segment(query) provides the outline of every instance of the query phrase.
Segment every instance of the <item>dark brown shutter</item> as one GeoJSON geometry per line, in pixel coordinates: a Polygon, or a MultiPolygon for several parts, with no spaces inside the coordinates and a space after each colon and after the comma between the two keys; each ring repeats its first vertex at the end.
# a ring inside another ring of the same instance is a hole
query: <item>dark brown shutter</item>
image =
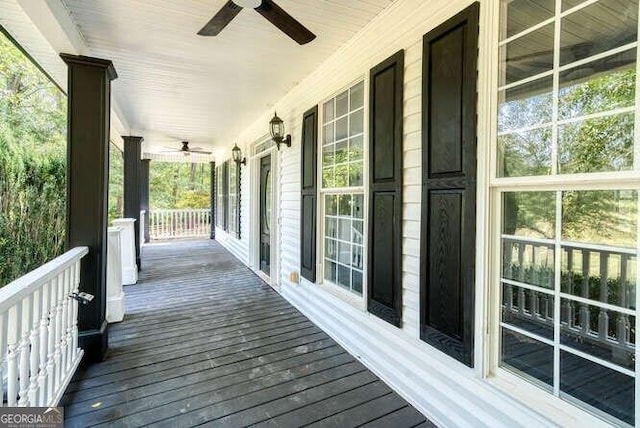
{"type": "Polygon", "coordinates": [[[479,7],[477,3],[424,36],[423,45],[423,103],[421,265],[421,338],[432,345],[469,366],[473,365],[475,247],[476,153],[476,92],[479,7]]]}
{"type": "Polygon", "coordinates": [[[302,136],[302,161],[301,184],[301,275],[308,280],[312,282],[316,282],[316,218],[317,196],[317,153],[318,107],[316,106],[304,113],[303,117],[302,136]]]}
{"type": "Polygon", "coordinates": [[[402,320],[402,222],[403,108],[404,68],[404,51],[400,51],[372,69],[370,79],[370,127],[369,160],[370,164],[369,195],[370,206],[369,213],[368,267],[368,311],[400,328],[402,320]]]}

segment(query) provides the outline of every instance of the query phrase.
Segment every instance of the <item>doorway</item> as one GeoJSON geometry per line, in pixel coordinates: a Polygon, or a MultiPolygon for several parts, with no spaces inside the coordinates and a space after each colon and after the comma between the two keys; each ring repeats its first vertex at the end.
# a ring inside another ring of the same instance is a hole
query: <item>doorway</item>
{"type": "Polygon", "coordinates": [[[269,277],[271,276],[271,239],[273,203],[272,198],[272,188],[271,159],[271,154],[260,158],[260,190],[259,213],[260,234],[259,245],[259,270],[269,277]]]}

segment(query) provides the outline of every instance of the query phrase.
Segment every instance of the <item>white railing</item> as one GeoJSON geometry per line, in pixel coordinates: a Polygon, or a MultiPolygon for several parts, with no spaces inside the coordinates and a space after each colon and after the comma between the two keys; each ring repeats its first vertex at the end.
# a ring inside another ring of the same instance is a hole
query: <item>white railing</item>
{"type": "Polygon", "coordinates": [[[68,296],[78,292],[80,273],[80,261],[88,252],[87,247],[77,247],[0,289],[0,377],[2,381],[2,406],[56,406],[82,358],[83,352],[78,346],[78,301],[68,296]]]}
{"type": "Polygon", "coordinates": [[[211,224],[211,209],[205,209],[149,210],[148,217],[150,232],[150,239],[167,239],[209,236],[211,224]]]}

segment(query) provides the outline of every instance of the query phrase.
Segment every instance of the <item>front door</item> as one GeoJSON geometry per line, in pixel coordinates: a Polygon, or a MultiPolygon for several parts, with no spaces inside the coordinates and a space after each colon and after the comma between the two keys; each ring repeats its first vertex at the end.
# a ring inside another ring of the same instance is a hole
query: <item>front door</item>
{"type": "Polygon", "coordinates": [[[260,252],[260,270],[270,277],[270,268],[271,258],[270,254],[271,234],[272,190],[271,161],[271,156],[269,155],[262,158],[260,162],[260,252]]]}

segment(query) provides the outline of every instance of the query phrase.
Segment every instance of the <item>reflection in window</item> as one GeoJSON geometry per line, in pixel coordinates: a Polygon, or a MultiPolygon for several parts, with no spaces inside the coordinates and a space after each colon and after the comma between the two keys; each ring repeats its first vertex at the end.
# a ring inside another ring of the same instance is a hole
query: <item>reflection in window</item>
{"type": "Polygon", "coordinates": [[[504,177],[622,171],[633,169],[637,48],[632,44],[638,40],[638,0],[601,0],[589,3],[561,0],[563,11],[578,6],[557,20],[551,20],[549,13],[556,7],[542,1],[524,2],[503,0],[502,28],[517,28],[517,32],[501,43],[499,107],[498,116],[499,150],[498,175],[504,177]],[[557,34],[559,51],[555,52],[553,46],[557,34]],[[532,26],[539,24],[539,28],[529,31],[532,26]]]}
{"type": "Polygon", "coordinates": [[[636,344],[635,324],[636,320],[638,192],[634,190],[592,191],[503,192],[502,213],[501,319],[502,335],[500,365],[548,389],[553,386],[553,349],[561,350],[559,388],[561,397],[570,396],[631,424],[634,420],[633,395],[636,344]],[[601,377],[594,385],[609,385],[607,395],[584,379],[585,368],[601,377]]]}

